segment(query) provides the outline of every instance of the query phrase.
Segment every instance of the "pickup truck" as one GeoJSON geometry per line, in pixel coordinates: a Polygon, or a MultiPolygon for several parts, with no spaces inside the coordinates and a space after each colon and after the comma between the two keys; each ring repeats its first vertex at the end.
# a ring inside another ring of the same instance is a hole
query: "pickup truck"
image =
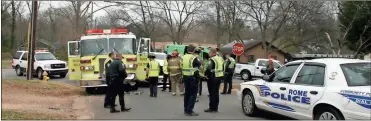
{"type": "MultiPolygon", "coordinates": [[[[264,74],[261,73],[261,69],[266,67],[268,63],[268,59],[258,59],[254,62],[256,63],[246,63],[248,64],[237,63],[236,65],[235,72],[234,70],[235,75],[240,75],[243,80],[247,81],[252,79],[252,77],[262,77],[264,74]]],[[[275,60],[273,60],[273,65],[275,69],[276,70],[281,67],[282,67],[282,65],[279,61],[275,60]]]]}

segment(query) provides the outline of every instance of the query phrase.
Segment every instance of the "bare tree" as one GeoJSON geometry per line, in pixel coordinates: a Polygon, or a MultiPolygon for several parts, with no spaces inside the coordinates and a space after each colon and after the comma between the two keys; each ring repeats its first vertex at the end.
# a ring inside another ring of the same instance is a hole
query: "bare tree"
{"type": "Polygon", "coordinates": [[[202,2],[198,1],[159,1],[155,3],[163,10],[163,14],[157,15],[163,22],[165,22],[170,32],[165,34],[165,35],[170,36],[174,43],[176,43],[181,44],[185,39],[188,35],[191,29],[196,26],[196,16],[195,16],[198,11],[202,6],[202,2]]]}
{"type": "Polygon", "coordinates": [[[291,1],[243,1],[241,7],[239,7],[241,11],[242,11],[253,20],[256,22],[261,33],[261,38],[263,42],[263,48],[264,46],[266,56],[268,56],[268,47],[270,47],[272,43],[278,39],[282,36],[282,28],[291,17],[290,12],[293,7],[293,2],[291,1]]]}

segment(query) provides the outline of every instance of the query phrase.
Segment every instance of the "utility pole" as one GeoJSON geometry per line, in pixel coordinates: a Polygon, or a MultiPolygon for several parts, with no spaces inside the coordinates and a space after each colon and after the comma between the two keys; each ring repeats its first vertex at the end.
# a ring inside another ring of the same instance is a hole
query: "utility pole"
{"type": "Polygon", "coordinates": [[[28,45],[27,66],[27,80],[31,80],[32,78],[32,74],[34,63],[34,59],[36,43],[36,33],[37,9],[37,1],[33,1],[32,4],[32,8],[31,25],[31,36],[30,40],[32,41],[28,41],[28,45]]]}

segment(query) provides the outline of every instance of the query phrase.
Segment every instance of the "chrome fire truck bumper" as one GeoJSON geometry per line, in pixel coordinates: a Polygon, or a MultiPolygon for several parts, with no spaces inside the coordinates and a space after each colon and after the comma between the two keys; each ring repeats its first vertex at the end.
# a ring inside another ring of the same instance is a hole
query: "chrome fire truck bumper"
{"type": "MultiPolygon", "coordinates": [[[[93,87],[105,87],[107,86],[106,81],[103,77],[102,79],[92,80],[91,79],[87,80],[81,79],[80,82],[80,87],[86,88],[93,87]]],[[[136,77],[135,74],[128,74],[128,75],[125,79],[125,81],[131,80],[135,80],[136,77]]]]}

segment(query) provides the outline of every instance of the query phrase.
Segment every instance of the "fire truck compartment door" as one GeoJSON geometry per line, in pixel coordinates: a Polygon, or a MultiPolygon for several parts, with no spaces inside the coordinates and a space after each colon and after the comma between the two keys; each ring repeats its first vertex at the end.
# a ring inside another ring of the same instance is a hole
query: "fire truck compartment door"
{"type": "Polygon", "coordinates": [[[81,79],[80,62],[80,42],[78,41],[69,41],[68,44],[68,70],[69,80],[77,80],[77,81],[81,79]]]}

